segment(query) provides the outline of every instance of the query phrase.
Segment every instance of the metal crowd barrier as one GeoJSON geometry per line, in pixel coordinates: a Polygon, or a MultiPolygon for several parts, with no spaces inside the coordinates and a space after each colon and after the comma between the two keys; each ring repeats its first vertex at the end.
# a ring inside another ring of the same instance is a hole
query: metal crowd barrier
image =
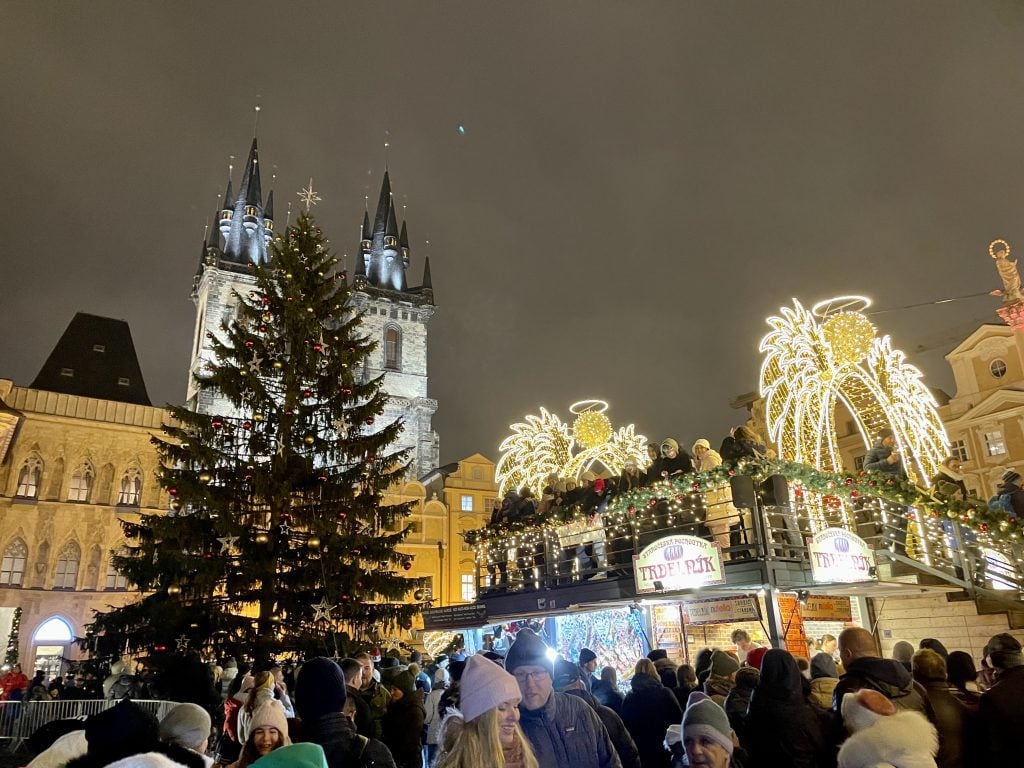
{"type": "MultiPolygon", "coordinates": [[[[95,699],[35,701],[0,701],[0,740],[10,742],[9,751],[14,752],[41,727],[51,722],[70,719],[85,719],[115,705],[118,701],[95,699]]],[[[159,700],[133,700],[133,702],[154,715],[159,721],[178,703],[159,700]]]]}

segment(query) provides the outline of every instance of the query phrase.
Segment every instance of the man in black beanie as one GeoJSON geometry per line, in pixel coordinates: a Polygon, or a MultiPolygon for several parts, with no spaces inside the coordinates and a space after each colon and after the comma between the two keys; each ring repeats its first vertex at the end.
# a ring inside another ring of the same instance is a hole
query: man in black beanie
{"type": "Polygon", "coordinates": [[[621,768],[621,762],[613,746],[607,731],[596,713],[582,700],[553,690],[553,666],[546,644],[531,630],[523,629],[518,634],[505,658],[505,669],[516,678],[523,698],[520,704],[521,726],[535,752],[540,768],[621,768]]]}
{"type": "Polygon", "coordinates": [[[390,752],[384,744],[374,739],[366,739],[357,734],[353,722],[341,713],[347,698],[346,682],[340,667],[330,659],[318,657],[303,665],[296,681],[296,709],[303,726],[302,732],[306,740],[320,745],[324,750],[329,768],[348,768],[352,766],[371,765],[395,768],[395,764],[390,752]]]}
{"type": "Polygon", "coordinates": [[[997,766],[1017,764],[1020,757],[1020,741],[1024,728],[1024,708],[1020,705],[1024,697],[1024,655],[1021,643],[1009,633],[1002,633],[992,637],[984,649],[984,657],[995,671],[996,681],[993,686],[982,694],[979,701],[978,721],[985,735],[981,742],[988,751],[988,760],[983,764],[997,766]]]}

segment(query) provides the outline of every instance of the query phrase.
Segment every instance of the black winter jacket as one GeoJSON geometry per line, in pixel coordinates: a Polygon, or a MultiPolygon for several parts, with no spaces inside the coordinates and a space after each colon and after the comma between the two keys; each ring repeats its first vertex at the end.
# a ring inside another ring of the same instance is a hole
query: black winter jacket
{"type": "Polygon", "coordinates": [[[681,724],[682,711],[675,696],[658,681],[644,674],[633,675],[630,693],[626,695],[623,705],[622,718],[636,744],[644,768],[669,768],[670,758],[663,746],[668,725],[681,724]]]}
{"type": "Polygon", "coordinates": [[[540,768],[621,768],[621,763],[607,731],[595,711],[577,697],[553,691],[546,704],[537,710],[530,710],[520,706],[520,724],[534,751],[540,768]]]}
{"type": "Polygon", "coordinates": [[[935,715],[935,723],[940,739],[940,748],[936,760],[938,768],[963,768],[970,763],[968,754],[974,751],[968,749],[967,739],[972,730],[972,717],[965,706],[954,696],[954,692],[945,681],[930,681],[923,683],[935,715]]]}
{"type": "Polygon", "coordinates": [[[581,689],[566,690],[565,693],[583,699],[598,715],[608,734],[624,768],[642,768],[637,748],[633,739],[626,728],[620,716],[610,708],[599,703],[592,694],[581,689]]]}
{"type": "Polygon", "coordinates": [[[399,700],[391,703],[381,722],[382,728],[382,740],[391,752],[397,768],[422,768],[422,736],[425,717],[424,697],[422,691],[418,690],[410,694],[406,694],[399,700]]]}
{"type": "Polygon", "coordinates": [[[376,739],[366,739],[358,735],[350,719],[340,713],[333,713],[322,717],[313,722],[303,723],[303,733],[305,741],[316,743],[323,747],[329,768],[396,768],[395,762],[388,748],[376,739]]]}
{"type": "Polygon", "coordinates": [[[1024,729],[1024,666],[1017,666],[999,673],[996,683],[979,698],[979,720],[983,749],[987,749],[987,762],[979,761],[982,765],[1003,766],[1017,765],[1020,759],[1020,742],[1024,729]]]}
{"type": "Polygon", "coordinates": [[[912,676],[899,661],[874,657],[855,659],[847,668],[833,692],[833,711],[840,714],[843,697],[846,693],[853,693],[863,688],[869,688],[879,691],[893,702],[897,708],[916,711],[926,715],[930,721],[934,722],[934,713],[928,700],[927,693],[921,685],[913,680],[912,676]]]}

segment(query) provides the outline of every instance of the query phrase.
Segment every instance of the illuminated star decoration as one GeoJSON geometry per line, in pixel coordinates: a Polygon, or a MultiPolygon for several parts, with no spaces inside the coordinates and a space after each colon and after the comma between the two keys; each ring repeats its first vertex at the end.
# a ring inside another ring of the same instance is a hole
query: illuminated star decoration
{"type": "Polygon", "coordinates": [[[183,652],[188,649],[189,644],[189,640],[186,635],[182,634],[176,640],[176,646],[178,652],[183,652]]]}
{"type": "Polygon", "coordinates": [[[260,367],[263,361],[263,358],[258,357],[258,353],[254,352],[253,357],[247,364],[249,369],[251,373],[256,374],[260,373],[260,367]]]}
{"type": "Polygon", "coordinates": [[[221,544],[221,548],[219,554],[224,554],[228,553],[238,540],[239,536],[225,536],[217,538],[217,541],[221,544]]]}
{"type": "Polygon", "coordinates": [[[326,620],[330,620],[330,615],[333,608],[333,605],[328,602],[325,596],[319,603],[312,606],[315,611],[314,621],[326,620]]]}
{"type": "Polygon", "coordinates": [[[314,206],[319,203],[322,199],[313,189],[313,179],[310,177],[308,186],[300,191],[297,195],[305,206],[307,213],[313,205],[314,206]]]}
{"type": "Polygon", "coordinates": [[[287,522],[282,522],[279,526],[279,530],[282,534],[286,535],[290,534],[291,528],[287,522]]]}

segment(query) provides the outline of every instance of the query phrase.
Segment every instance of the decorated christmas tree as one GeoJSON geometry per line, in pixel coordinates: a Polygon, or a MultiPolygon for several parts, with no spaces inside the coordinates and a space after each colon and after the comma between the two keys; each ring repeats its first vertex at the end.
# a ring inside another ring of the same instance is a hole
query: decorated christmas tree
{"type": "Polygon", "coordinates": [[[208,415],[181,407],[170,408],[173,421],[155,441],[164,464],[160,479],[171,500],[169,513],[144,516],[138,524],[124,523],[131,545],[114,563],[145,596],[138,602],[98,615],[90,630],[89,647],[195,650],[268,656],[290,651],[332,655],[350,650],[346,644],[409,628],[425,597],[420,580],[404,577],[412,558],[395,550],[408,533],[409,504],[384,504],[387,488],[405,476],[406,452],[389,449],[403,427],[400,423],[376,424],[387,402],[380,378],[366,380],[364,362],[377,345],[360,333],[361,319],[349,301],[351,290],[311,216],[305,214],[274,244],[269,264],[253,266],[254,287],[238,297],[237,318],[209,338],[215,357],[197,377],[200,391],[218,396],[226,405],[224,414],[208,415]]]}

